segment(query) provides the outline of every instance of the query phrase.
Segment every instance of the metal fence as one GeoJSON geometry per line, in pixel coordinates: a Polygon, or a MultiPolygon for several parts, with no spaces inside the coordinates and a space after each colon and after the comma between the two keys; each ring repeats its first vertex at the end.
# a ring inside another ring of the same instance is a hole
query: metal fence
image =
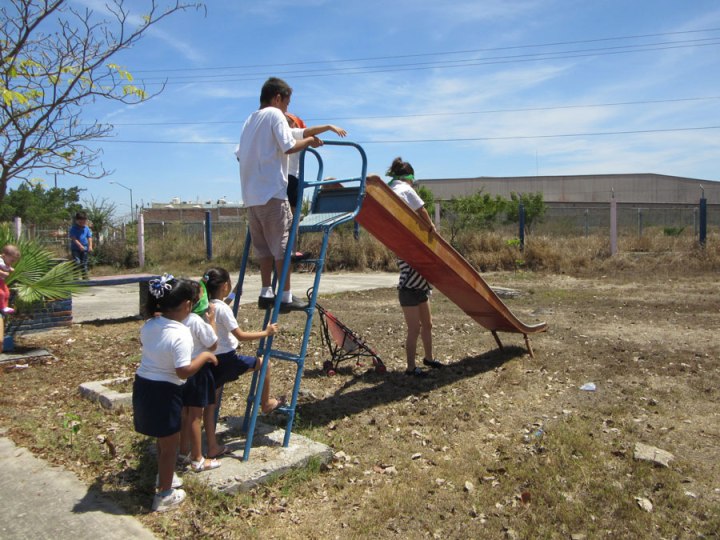
{"type": "MultiPolygon", "coordinates": [[[[617,230],[619,236],[642,236],[646,234],[659,232],[671,236],[699,236],[699,207],[667,207],[617,206],[617,230]]],[[[610,204],[589,206],[548,206],[543,219],[530,227],[534,235],[560,236],[575,236],[610,235],[610,204]]],[[[183,251],[192,256],[204,255],[206,251],[206,225],[203,221],[183,222],[144,222],[145,242],[148,256],[156,260],[161,259],[165,253],[183,251]]],[[[233,221],[223,220],[211,223],[213,249],[215,253],[241,252],[247,229],[247,221],[242,217],[233,221]]],[[[42,243],[61,256],[68,256],[68,223],[51,228],[41,228],[23,225],[23,234],[42,243]]],[[[96,244],[123,247],[125,261],[129,256],[128,251],[137,253],[137,229],[135,225],[122,225],[99,233],[95,230],[96,244]]],[[[712,205],[707,210],[707,233],[720,232],[720,207],[712,205]]],[[[518,236],[518,224],[509,224],[500,216],[493,225],[493,229],[511,237],[518,236]]],[[[441,210],[440,232],[447,236],[445,217],[441,210]]]]}
{"type": "MultiPolygon", "coordinates": [[[[154,239],[162,240],[180,237],[188,241],[201,243],[201,245],[205,245],[205,238],[206,226],[205,222],[167,222],[147,223],[147,221],[144,225],[146,241],[154,239]]],[[[213,222],[211,226],[213,238],[229,235],[242,235],[244,240],[247,226],[247,222],[243,219],[236,221],[227,221],[213,222]]]]}
{"type": "Polygon", "coordinates": [[[48,227],[39,227],[32,224],[27,225],[24,223],[22,232],[25,238],[35,241],[54,251],[69,251],[68,232],[70,225],[71,224],[62,224],[56,227],[46,228],[48,227]]]}
{"type": "MultiPolygon", "coordinates": [[[[699,209],[688,207],[617,207],[617,226],[619,235],[641,235],[651,229],[660,229],[671,235],[683,233],[697,236],[699,232],[699,209]]],[[[603,207],[565,207],[557,206],[549,207],[542,221],[533,226],[533,233],[549,235],[577,235],[610,234],[610,211],[609,206],[603,207]]],[[[720,228],[720,212],[708,209],[708,228],[720,228]]]]}

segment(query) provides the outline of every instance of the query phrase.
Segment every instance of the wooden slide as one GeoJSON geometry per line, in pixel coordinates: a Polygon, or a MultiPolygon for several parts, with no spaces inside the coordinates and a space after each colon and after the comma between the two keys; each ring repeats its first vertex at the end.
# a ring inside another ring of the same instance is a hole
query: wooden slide
{"type": "Polygon", "coordinates": [[[545,331],[548,325],[544,322],[532,325],[524,324],[514,315],[478,273],[456,250],[437,233],[429,228],[427,224],[379,178],[371,176],[367,178],[365,198],[356,220],[367,230],[400,258],[406,261],[436,288],[479,324],[491,331],[501,349],[503,348],[496,332],[522,333],[531,357],[533,353],[527,335],[545,331]]]}

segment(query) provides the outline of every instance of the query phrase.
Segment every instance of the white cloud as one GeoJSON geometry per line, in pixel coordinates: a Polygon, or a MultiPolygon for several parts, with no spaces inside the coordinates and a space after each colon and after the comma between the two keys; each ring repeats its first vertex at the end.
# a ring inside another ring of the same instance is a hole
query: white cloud
{"type": "MultiPolygon", "coordinates": [[[[183,12],[178,12],[146,29],[146,37],[160,41],[189,61],[195,63],[204,61],[205,58],[200,49],[194,46],[183,36],[178,37],[160,27],[171,22],[173,16],[178,16],[183,12]]],[[[72,0],[72,3],[91,10],[108,22],[115,24],[116,20],[113,14],[118,12],[117,8],[109,9],[113,5],[104,0],[72,0]]],[[[134,4],[126,2],[122,5],[127,13],[127,23],[130,28],[139,28],[145,24],[144,17],[148,12],[140,10],[146,7],[150,4],[145,4],[138,7],[134,4]]],[[[146,40],[142,46],[149,46],[146,40]]],[[[109,28],[116,30],[113,24],[109,28]]]]}

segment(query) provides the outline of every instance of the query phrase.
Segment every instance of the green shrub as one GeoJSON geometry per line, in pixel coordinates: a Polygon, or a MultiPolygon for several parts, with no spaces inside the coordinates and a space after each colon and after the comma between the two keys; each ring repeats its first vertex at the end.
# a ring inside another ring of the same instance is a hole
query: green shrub
{"type": "Polygon", "coordinates": [[[685,229],[685,227],[666,227],[662,229],[665,236],[676,237],[680,236],[685,229]]]}

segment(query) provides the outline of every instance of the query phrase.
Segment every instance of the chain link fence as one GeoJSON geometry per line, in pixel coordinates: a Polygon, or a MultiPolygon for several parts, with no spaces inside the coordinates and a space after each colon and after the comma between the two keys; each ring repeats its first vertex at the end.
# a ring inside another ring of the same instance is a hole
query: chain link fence
{"type": "MultiPolygon", "coordinates": [[[[699,229],[699,209],[690,207],[617,207],[617,230],[619,235],[634,235],[641,236],[650,229],[662,230],[667,235],[691,234],[698,237],[699,229]]],[[[533,233],[553,236],[566,235],[570,236],[610,235],[610,206],[601,207],[553,206],[548,208],[542,222],[533,225],[533,233]]],[[[720,209],[708,209],[708,228],[720,229],[720,209]]]]}
{"type": "MultiPolygon", "coordinates": [[[[200,264],[207,260],[206,225],[204,221],[144,222],[146,264],[162,264],[168,261],[179,260],[200,264]]],[[[617,230],[619,236],[626,237],[656,234],[698,239],[699,229],[699,208],[689,206],[665,207],[617,206],[617,230]]],[[[569,237],[610,236],[610,204],[587,206],[567,205],[548,205],[543,219],[530,226],[532,236],[569,237]]],[[[130,268],[138,266],[138,242],[136,224],[110,228],[100,233],[94,230],[96,250],[93,255],[94,263],[130,268]]],[[[230,220],[224,219],[211,223],[213,257],[239,264],[245,241],[247,226],[246,217],[242,214],[230,220]]],[[[53,228],[23,227],[23,234],[42,243],[60,257],[69,257],[67,231],[71,223],[64,223],[53,228]]],[[[507,223],[502,215],[489,225],[492,230],[510,239],[518,237],[518,223],[507,223]]],[[[707,212],[707,229],[710,234],[720,234],[720,206],[710,205],[707,212]]],[[[447,216],[441,207],[439,231],[447,238],[447,216]]],[[[478,233],[487,229],[477,228],[478,233]]]]}

